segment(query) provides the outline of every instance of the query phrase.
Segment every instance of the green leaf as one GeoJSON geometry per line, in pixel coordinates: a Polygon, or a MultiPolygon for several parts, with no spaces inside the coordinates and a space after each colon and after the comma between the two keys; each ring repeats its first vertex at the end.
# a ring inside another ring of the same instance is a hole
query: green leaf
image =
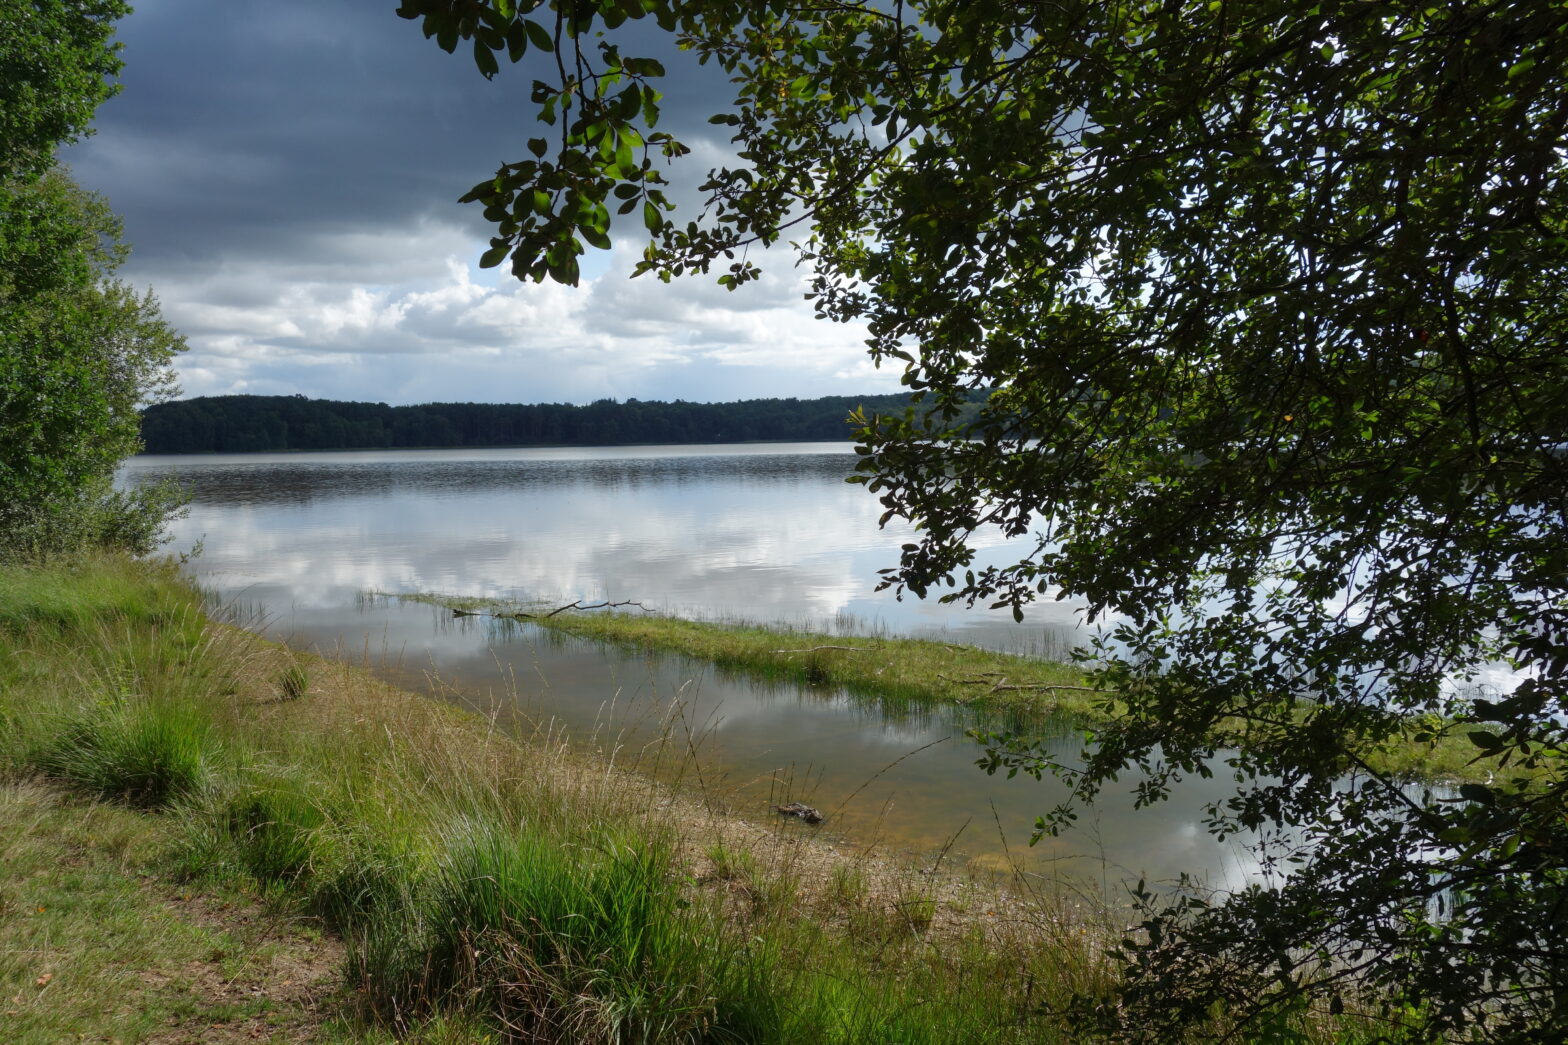
{"type": "Polygon", "coordinates": [[[1492,788],[1483,785],[1471,783],[1460,784],[1459,791],[1460,797],[1468,801],[1484,805],[1492,805],[1495,800],[1495,794],[1492,788]]]}
{"type": "Polygon", "coordinates": [[[511,244],[505,241],[492,241],[492,246],[482,254],[479,263],[480,268],[492,268],[497,266],[511,253],[511,244]]]}
{"type": "Polygon", "coordinates": [[[529,41],[538,49],[547,53],[554,51],[553,41],[549,32],[539,23],[531,19],[525,19],[524,24],[529,41]]]}
{"type": "Polygon", "coordinates": [[[473,47],[475,63],[481,73],[488,79],[492,79],[500,71],[494,52],[480,40],[476,38],[473,47]]]}
{"type": "Polygon", "coordinates": [[[516,63],[526,54],[528,39],[525,25],[519,21],[515,21],[506,27],[504,35],[507,47],[508,57],[511,62],[516,63]]]}

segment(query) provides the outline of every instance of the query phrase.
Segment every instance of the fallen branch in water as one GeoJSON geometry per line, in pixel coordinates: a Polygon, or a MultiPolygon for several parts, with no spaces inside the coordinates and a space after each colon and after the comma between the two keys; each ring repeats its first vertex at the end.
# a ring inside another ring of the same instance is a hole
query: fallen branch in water
{"type": "Polygon", "coordinates": [[[639,601],[627,600],[616,602],[603,601],[598,603],[584,604],[580,599],[545,613],[538,614],[518,611],[496,613],[449,607],[453,616],[457,618],[479,616],[495,619],[516,620],[532,619],[539,620],[549,619],[569,610],[591,610],[629,606],[635,606],[646,612],[657,612],[639,601]]]}
{"type": "Polygon", "coordinates": [[[775,654],[809,653],[824,650],[841,650],[855,652],[873,652],[880,651],[884,647],[856,647],[841,645],[820,645],[802,649],[783,649],[770,651],[775,654]]]}
{"type": "Polygon", "coordinates": [[[1021,691],[1044,691],[1059,690],[1085,692],[1102,692],[1093,687],[1045,683],[1008,685],[1006,676],[996,673],[982,673],[978,676],[969,678],[954,678],[938,673],[938,678],[951,683],[963,685],[989,685],[988,692],[1021,691]]]}
{"type": "Polygon", "coordinates": [[[560,614],[569,610],[592,610],[606,608],[617,608],[627,606],[635,606],[646,612],[656,612],[638,601],[632,600],[627,600],[616,602],[605,601],[597,603],[585,604],[580,599],[568,604],[557,608],[547,613],[541,614],[532,614],[519,611],[511,616],[517,619],[548,619],[560,614]]]}

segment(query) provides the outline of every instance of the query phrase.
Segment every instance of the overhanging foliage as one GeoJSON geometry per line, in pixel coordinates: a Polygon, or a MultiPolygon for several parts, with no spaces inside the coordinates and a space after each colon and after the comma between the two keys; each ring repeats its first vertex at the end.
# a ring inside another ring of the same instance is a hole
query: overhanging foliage
{"type": "Polygon", "coordinates": [[[518,276],[575,281],[582,244],[608,245],[612,205],[647,225],[646,270],[667,276],[729,262],[721,281],[735,287],[756,273],[744,249],[797,234],[823,317],[869,322],[873,358],[898,365],[934,412],[867,420],[860,479],[923,532],[885,579],[916,594],[1021,607],[1044,594],[1072,597],[1107,615],[1097,677],[1131,712],[1094,736],[1081,771],[1049,766],[1023,739],[991,737],[990,767],[1067,775],[1076,801],[1041,818],[1046,831],[1130,767],[1151,802],[1182,774],[1234,774],[1235,798],[1210,811],[1215,832],[1262,831],[1284,877],[1208,903],[1148,893],[1144,930],[1129,940],[1123,1005],[1097,1014],[1107,1032],[1165,1041],[1218,1010],[1253,1031],[1303,1007],[1380,1006],[1395,1034],[1544,1042],[1568,1036],[1568,778],[1568,473],[1568,153],[1568,9],[1546,0],[1161,2],[672,3],[656,0],[526,4],[404,0],[444,47],[471,38],[482,71],[544,51],[534,98],[553,134],[471,193],[498,227],[486,264],[511,258],[518,276]],[[735,101],[714,118],[733,132],[737,162],[709,173],[701,222],[671,221],[657,162],[687,149],[655,131],[659,68],[591,35],[646,16],[734,76],[735,101]],[[1502,766],[1493,780],[1449,794],[1410,788],[1365,768],[1370,752],[1457,729],[1502,766]],[[1012,566],[972,570],[972,538],[990,527],[1034,542],[1012,566]],[[995,388],[977,420],[957,422],[962,397],[995,388]]]}

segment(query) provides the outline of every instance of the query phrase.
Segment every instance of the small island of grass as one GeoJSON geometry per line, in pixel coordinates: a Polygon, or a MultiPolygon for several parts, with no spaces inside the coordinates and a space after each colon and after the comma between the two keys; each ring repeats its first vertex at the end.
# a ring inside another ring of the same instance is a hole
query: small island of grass
{"type": "MultiPolygon", "coordinates": [[[[445,608],[460,616],[483,616],[617,646],[685,655],[763,680],[841,689],[891,706],[959,704],[995,716],[997,728],[1025,732],[1089,727],[1116,722],[1121,712],[1114,693],[1095,688],[1091,674],[1079,665],[926,638],[840,635],[759,623],[692,620],[643,609],[632,603],[548,605],[434,593],[417,593],[386,596],[445,608]]],[[[1494,760],[1476,757],[1477,749],[1454,724],[1413,716],[1394,741],[1363,753],[1361,769],[1432,782],[1490,779],[1499,768],[1494,760]]],[[[1240,746],[1246,743],[1244,724],[1226,722],[1217,731],[1218,742],[1240,746]]]]}

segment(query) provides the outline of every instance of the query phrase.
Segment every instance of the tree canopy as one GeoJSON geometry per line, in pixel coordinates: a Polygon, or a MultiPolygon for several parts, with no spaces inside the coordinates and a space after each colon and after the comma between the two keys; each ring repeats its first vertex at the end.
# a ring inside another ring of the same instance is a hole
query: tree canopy
{"type": "Polygon", "coordinates": [[[1118,1003],[1090,1012],[1108,1032],[1171,1041],[1201,1019],[1276,1029],[1288,1014],[1353,1005],[1387,1019],[1390,1036],[1539,1041],[1568,1037],[1568,521],[1568,152],[1568,8],[1549,0],[1255,2],[958,0],[811,3],[644,0],[405,0],[402,10],[449,51],[466,39],[482,73],[537,55],[533,99],[550,131],[470,193],[497,228],[484,263],[573,283],[584,244],[608,247],[616,209],[645,231],[644,270],[666,277],[719,264],[730,287],[756,274],[748,249],[792,237],[824,318],[867,321],[873,358],[902,368],[920,412],[866,419],[859,478],[921,532],[884,579],[916,595],[1023,607],[1040,596],[1081,599],[1107,624],[1089,660],[1119,723],[1093,733],[1081,767],[1050,765],[1025,737],[987,737],[990,768],[1064,775],[1075,801],[1041,817],[1046,832],[1131,768],[1146,802],[1183,774],[1232,774],[1235,796],[1209,810],[1215,833],[1261,832],[1275,877],[1224,896],[1141,891],[1148,919],[1124,944],[1126,978],[1118,1003]],[[660,63],[625,56],[616,32],[646,18],[734,78],[735,98],[712,119],[733,134],[734,160],[702,178],[705,210],[686,223],[671,213],[664,170],[688,148],[656,127],[660,63]],[[1384,778],[1365,766],[1370,752],[1459,731],[1495,766],[1492,781],[1451,790],[1384,778]],[[1030,541],[1010,566],[972,569],[973,537],[991,527],[1030,541]],[[956,406],[976,388],[995,389],[973,419],[956,406]]]}
{"type": "Polygon", "coordinates": [[[129,8],[112,0],[68,3],[3,0],[0,4],[0,82],[6,94],[0,110],[0,554],[23,554],[89,543],[113,543],[141,550],[150,547],[171,499],[167,491],[153,489],[132,495],[112,490],[112,472],[121,459],[139,449],[137,407],[173,392],[170,362],[184,341],[164,323],[155,299],[112,278],[125,256],[119,222],[103,199],[78,187],[54,161],[54,148],[84,134],[93,112],[116,88],[107,78],[121,67],[111,24],[129,8]]]}
{"type": "Polygon", "coordinates": [[[131,10],[123,0],[3,0],[0,4],[0,169],[9,177],[39,176],[52,165],[55,149],[85,133],[96,108],[119,88],[112,80],[123,65],[113,41],[113,23],[131,10]]]}

